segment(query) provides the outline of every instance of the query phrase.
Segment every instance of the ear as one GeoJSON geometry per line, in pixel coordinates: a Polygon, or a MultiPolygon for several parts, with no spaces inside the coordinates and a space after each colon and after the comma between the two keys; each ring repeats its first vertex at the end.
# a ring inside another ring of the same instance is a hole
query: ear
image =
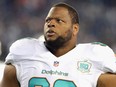
{"type": "Polygon", "coordinates": [[[75,23],[77,24],[73,24],[73,35],[77,35],[77,34],[79,31],[79,24],[75,23]]]}

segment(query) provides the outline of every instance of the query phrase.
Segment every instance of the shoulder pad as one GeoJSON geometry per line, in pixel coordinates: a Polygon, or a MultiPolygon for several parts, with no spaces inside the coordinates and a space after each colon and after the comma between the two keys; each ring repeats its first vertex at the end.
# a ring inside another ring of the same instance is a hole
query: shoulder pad
{"type": "Polygon", "coordinates": [[[107,45],[103,43],[99,42],[94,42],[90,44],[93,46],[93,52],[98,55],[102,56],[106,56],[104,57],[109,56],[114,56],[114,53],[112,49],[107,45]]]}
{"type": "Polygon", "coordinates": [[[35,45],[34,45],[36,41],[36,39],[32,38],[25,38],[18,40],[12,44],[10,48],[10,52],[11,54],[20,55],[32,55],[35,49],[35,45]]]}

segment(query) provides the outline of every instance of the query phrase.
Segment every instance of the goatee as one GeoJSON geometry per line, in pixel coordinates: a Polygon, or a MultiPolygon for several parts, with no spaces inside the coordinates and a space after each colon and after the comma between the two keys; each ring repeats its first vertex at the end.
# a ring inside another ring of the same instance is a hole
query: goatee
{"type": "Polygon", "coordinates": [[[50,50],[54,50],[54,51],[58,49],[63,46],[65,42],[66,42],[64,38],[60,37],[56,38],[58,39],[51,41],[47,41],[45,38],[45,42],[44,42],[46,47],[50,50]]]}

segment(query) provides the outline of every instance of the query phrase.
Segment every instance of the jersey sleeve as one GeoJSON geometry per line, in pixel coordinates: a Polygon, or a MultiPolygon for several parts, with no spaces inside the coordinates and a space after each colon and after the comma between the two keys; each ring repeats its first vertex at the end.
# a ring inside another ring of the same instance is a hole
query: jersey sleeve
{"type": "Polygon", "coordinates": [[[22,66],[27,66],[27,63],[30,63],[30,60],[32,60],[33,56],[35,53],[36,49],[35,44],[38,44],[37,40],[33,38],[26,38],[18,40],[11,45],[9,49],[9,53],[6,58],[5,63],[7,64],[11,63],[10,64],[14,65],[16,69],[16,73],[18,81],[21,81],[22,80],[22,76],[23,70],[24,70],[22,66]]]}
{"type": "Polygon", "coordinates": [[[113,51],[109,46],[105,45],[98,44],[94,46],[93,52],[96,56],[98,59],[102,61],[102,66],[101,67],[103,68],[100,68],[104,71],[102,72],[107,72],[116,73],[116,60],[115,53],[113,51]]]}
{"type": "Polygon", "coordinates": [[[9,54],[7,55],[5,63],[13,63],[18,62],[22,60],[24,60],[24,58],[28,58],[30,56],[31,57],[34,53],[35,49],[34,44],[34,40],[31,38],[26,38],[18,40],[12,44],[9,50],[9,54]]]}

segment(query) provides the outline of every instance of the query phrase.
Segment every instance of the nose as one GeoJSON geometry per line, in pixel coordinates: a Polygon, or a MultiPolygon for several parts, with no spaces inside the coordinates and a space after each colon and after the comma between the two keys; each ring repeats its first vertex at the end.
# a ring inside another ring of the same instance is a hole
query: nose
{"type": "Polygon", "coordinates": [[[55,21],[54,20],[50,20],[48,24],[49,29],[51,27],[55,27],[55,22],[54,24],[55,21]]]}
{"type": "Polygon", "coordinates": [[[48,24],[49,29],[51,27],[55,27],[55,25],[53,24],[48,24]]]}

